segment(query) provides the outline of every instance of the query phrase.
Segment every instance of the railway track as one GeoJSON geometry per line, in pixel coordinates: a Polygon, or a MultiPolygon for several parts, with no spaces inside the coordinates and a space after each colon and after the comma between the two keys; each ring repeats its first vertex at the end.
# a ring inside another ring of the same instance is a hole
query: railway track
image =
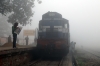
{"type": "Polygon", "coordinates": [[[72,66],[72,59],[70,55],[68,54],[67,56],[62,58],[56,59],[39,59],[35,61],[31,62],[26,65],[23,66],[72,66]]]}
{"type": "Polygon", "coordinates": [[[61,59],[57,60],[38,60],[34,62],[33,62],[26,66],[61,66],[63,61],[62,60],[64,59],[61,59]]]}

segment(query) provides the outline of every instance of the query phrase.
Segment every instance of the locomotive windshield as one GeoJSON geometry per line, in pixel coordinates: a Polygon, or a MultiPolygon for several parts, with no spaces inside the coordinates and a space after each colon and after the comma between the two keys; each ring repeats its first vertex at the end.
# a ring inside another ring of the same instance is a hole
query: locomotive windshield
{"type": "Polygon", "coordinates": [[[62,31],[60,30],[64,28],[64,27],[63,23],[60,21],[47,21],[49,22],[43,21],[40,25],[40,30],[43,31],[51,31],[49,30],[54,31],[62,31]]]}
{"type": "Polygon", "coordinates": [[[52,20],[54,21],[50,20],[46,21],[48,20],[42,20],[39,25],[40,27],[39,26],[40,31],[51,31],[49,30],[56,31],[63,31],[64,28],[68,28],[68,25],[63,22],[64,21],[58,20],[52,20]]]}
{"type": "Polygon", "coordinates": [[[42,33],[38,34],[42,36],[40,37],[49,38],[59,38],[63,37],[63,33],[65,33],[67,28],[68,28],[67,24],[66,24],[61,20],[41,20],[39,24],[39,31],[42,33]],[[66,29],[65,30],[65,28],[66,28],[66,29]]]}

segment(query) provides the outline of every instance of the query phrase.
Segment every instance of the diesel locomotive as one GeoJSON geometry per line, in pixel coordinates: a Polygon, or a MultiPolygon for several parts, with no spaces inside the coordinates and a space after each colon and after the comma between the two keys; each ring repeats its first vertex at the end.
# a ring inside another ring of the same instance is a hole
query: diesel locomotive
{"type": "Polygon", "coordinates": [[[37,47],[38,51],[40,54],[38,55],[42,55],[45,54],[43,55],[58,56],[63,56],[67,54],[69,52],[70,38],[69,23],[69,21],[67,19],[63,18],[61,14],[56,12],[48,12],[42,15],[42,20],[39,21],[38,37],[37,42],[37,47]]]}

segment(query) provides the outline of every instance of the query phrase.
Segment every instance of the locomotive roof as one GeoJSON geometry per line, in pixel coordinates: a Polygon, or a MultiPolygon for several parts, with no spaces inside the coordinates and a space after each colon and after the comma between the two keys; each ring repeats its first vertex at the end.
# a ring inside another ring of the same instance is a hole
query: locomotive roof
{"type": "MultiPolygon", "coordinates": [[[[40,24],[44,23],[44,21],[51,21],[49,20],[44,20],[44,18],[58,18],[58,19],[60,18],[61,19],[62,23],[67,24],[69,25],[69,21],[66,19],[61,17],[63,16],[59,13],[55,12],[48,12],[42,15],[42,20],[39,21],[39,25],[40,24]]],[[[59,19],[58,22],[59,21],[60,21],[59,19]]]]}
{"type": "Polygon", "coordinates": [[[62,15],[60,13],[54,12],[48,12],[44,14],[43,13],[42,18],[51,17],[57,17],[62,18],[62,15]],[[52,15],[54,16],[50,16],[50,14],[52,15]]]}

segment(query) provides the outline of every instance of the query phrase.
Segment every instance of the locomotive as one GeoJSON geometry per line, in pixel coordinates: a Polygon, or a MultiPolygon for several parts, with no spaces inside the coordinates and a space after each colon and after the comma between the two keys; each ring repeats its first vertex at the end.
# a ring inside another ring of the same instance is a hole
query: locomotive
{"type": "Polygon", "coordinates": [[[69,25],[69,21],[67,19],[63,18],[61,14],[56,12],[48,12],[42,15],[42,20],[39,21],[39,27],[38,31],[37,46],[38,51],[40,54],[38,55],[45,55],[48,56],[46,55],[53,56],[63,56],[67,55],[68,51],[69,53],[70,38],[69,25]]]}

